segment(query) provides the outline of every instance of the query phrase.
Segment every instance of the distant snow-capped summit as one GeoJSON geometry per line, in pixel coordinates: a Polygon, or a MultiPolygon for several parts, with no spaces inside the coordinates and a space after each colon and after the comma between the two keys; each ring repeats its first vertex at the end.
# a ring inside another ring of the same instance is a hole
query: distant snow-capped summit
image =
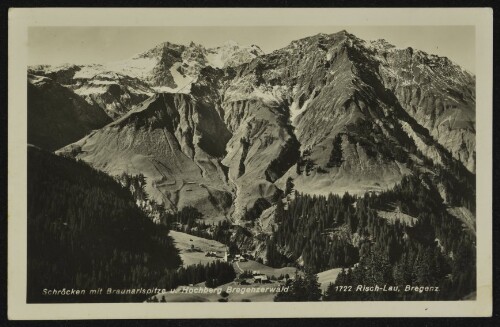
{"type": "Polygon", "coordinates": [[[38,65],[29,67],[28,72],[34,76],[48,77],[58,83],[71,89],[91,104],[96,104],[103,108],[111,117],[117,118],[156,92],[189,93],[192,85],[196,81],[201,70],[205,67],[224,68],[230,66],[237,66],[247,62],[262,54],[262,50],[256,46],[241,46],[233,41],[229,41],[220,46],[208,49],[199,44],[192,42],[188,45],[181,45],[168,42],[161,43],[128,59],[102,64],[87,64],[83,65],[67,64],[53,66],[49,65],[38,65]]]}

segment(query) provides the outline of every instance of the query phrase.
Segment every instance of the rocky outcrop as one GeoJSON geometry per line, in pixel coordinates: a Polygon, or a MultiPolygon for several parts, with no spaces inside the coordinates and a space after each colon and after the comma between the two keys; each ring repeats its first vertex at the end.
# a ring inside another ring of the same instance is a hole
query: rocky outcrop
{"type": "Polygon", "coordinates": [[[373,57],[380,61],[379,72],[385,86],[393,92],[402,106],[420,125],[429,130],[432,137],[444,147],[471,172],[475,172],[475,77],[446,58],[430,54],[410,48],[405,49],[381,48],[376,42],[373,47],[373,57]]]}
{"type": "Polygon", "coordinates": [[[281,192],[273,183],[297,161],[299,153],[299,145],[287,122],[287,112],[285,107],[272,106],[257,100],[240,100],[233,102],[226,100],[224,104],[224,109],[227,125],[232,128],[233,134],[227,145],[227,154],[222,163],[229,167],[229,179],[235,184],[236,192],[234,216],[236,220],[254,220],[277,199],[281,192]]]}
{"type": "Polygon", "coordinates": [[[111,118],[116,119],[123,115],[154,94],[155,92],[149,85],[138,79],[115,73],[109,72],[98,74],[89,79],[76,80],[76,84],[70,86],[75,92],[91,104],[94,104],[104,109],[111,118]]]}

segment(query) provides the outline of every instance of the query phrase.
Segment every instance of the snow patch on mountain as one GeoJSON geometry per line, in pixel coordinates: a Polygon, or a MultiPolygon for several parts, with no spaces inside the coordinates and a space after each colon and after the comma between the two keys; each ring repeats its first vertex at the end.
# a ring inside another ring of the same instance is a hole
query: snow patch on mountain
{"type": "Polygon", "coordinates": [[[28,77],[28,81],[33,84],[38,85],[46,83],[51,81],[51,79],[47,78],[47,77],[35,75],[29,74],[28,77]]]}
{"type": "Polygon", "coordinates": [[[170,69],[170,72],[173,78],[175,83],[178,86],[172,91],[175,93],[179,92],[184,93],[189,93],[191,84],[194,82],[196,78],[185,75],[182,75],[178,70],[182,63],[178,62],[174,63],[170,69]],[[184,89],[184,92],[180,92],[183,91],[184,89]]]}
{"type": "Polygon", "coordinates": [[[103,65],[97,64],[93,64],[91,65],[85,65],[79,66],[80,70],[77,71],[73,77],[75,78],[73,79],[90,79],[106,70],[106,69],[103,65]]]}
{"type": "Polygon", "coordinates": [[[207,49],[206,54],[207,64],[215,68],[224,68],[228,66],[236,66],[250,61],[258,56],[262,55],[263,51],[259,47],[255,45],[247,46],[240,46],[237,42],[233,41],[226,41],[223,45],[218,47],[207,49]]]}
{"type": "Polygon", "coordinates": [[[135,57],[131,59],[113,62],[110,63],[105,66],[107,70],[118,72],[132,77],[141,78],[145,78],[146,74],[152,71],[156,65],[158,61],[153,58],[135,57]]]}
{"type": "Polygon", "coordinates": [[[246,100],[257,100],[262,102],[267,105],[272,106],[277,106],[281,104],[284,100],[286,88],[282,86],[276,86],[260,85],[256,87],[246,83],[243,79],[240,83],[236,84],[232,84],[227,90],[225,94],[226,100],[230,102],[246,100]]]}

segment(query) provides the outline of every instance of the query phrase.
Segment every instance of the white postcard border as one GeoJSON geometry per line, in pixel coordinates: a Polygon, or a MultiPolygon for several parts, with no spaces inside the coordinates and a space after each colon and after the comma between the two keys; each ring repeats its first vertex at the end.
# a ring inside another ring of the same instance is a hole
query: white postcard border
{"type": "Polygon", "coordinates": [[[340,9],[327,8],[309,9],[282,9],[278,8],[260,9],[142,8],[79,8],[75,9],[57,8],[14,8],[9,10],[8,83],[8,302],[8,318],[25,320],[38,319],[116,319],[139,318],[149,319],[166,318],[247,318],[288,317],[439,317],[492,316],[492,148],[493,14],[492,8],[450,8],[366,9],[362,8],[340,9]],[[27,135],[27,85],[26,81],[27,55],[27,29],[31,26],[260,26],[307,26],[358,25],[370,26],[425,25],[474,25],[476,30],[476,84],[477,220],[477,299],[470,301],[345,302],[257,303],[146,303],[96,304],[26,304],[27,201],[26,197],[27,173],[26,153],[27,135]]]}

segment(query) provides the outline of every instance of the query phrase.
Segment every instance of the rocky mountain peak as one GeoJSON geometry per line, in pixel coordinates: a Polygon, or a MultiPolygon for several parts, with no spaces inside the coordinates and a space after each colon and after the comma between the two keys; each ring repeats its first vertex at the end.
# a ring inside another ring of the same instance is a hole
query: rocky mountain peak
{"type": "Polygon", "coordinates": [[[157,58],[157,59],[161,58],[167,54],[172,52],[177,53],[181,53],[185,50],[186,46],[169,42],[168,41],[159,44],[152,48],[133,57],[133,59],[136,58],[157,58]]]}
{"type": "Polygon", "coordinates": [[[216,68],[235,67],[248,62],[259,56],[263,55],[264,53],[259,47],[255,45],[245,46],[240,46],[237,42],[233,41],[227,41],[220,46],[212,48],[207,49],[207,61],[208,65],[216,68]]]}
{"type": "Polygon", "coordinates": [[[373,41],[371,41],[368,43],[376,49],[383,50],[389,51],[387,50],[394,49],[395,47],[395,46],[384,39],[378,39],[373,41]]]}

